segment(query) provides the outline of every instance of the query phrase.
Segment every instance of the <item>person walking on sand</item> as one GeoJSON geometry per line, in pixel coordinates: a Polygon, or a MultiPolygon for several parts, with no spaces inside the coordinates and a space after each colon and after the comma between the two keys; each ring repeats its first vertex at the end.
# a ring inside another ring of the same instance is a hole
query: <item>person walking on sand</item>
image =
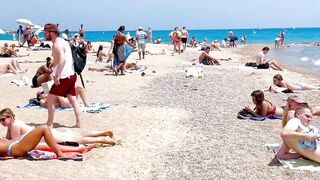
{"type": "Polygon", "coordinates": [[[84,24],[81,24],[79,29],[79,33],[80,37],[84,37],[85,31],[83,25],[84,24]]]}
{"type": "Polygon", "coordinates": [[[147,36],[148,42],[150,43],[154,42],[152,40],[152,31],[151,27],[148,27],[147,36]]]}
{"type": "Polygon", "coordinates": [[[74,69],[73,64],[73,60],[70,46],[68,42],[58,36],[59,31],[56,24],[51,24],[49,23],[44,26],[44,31],[46,40],[53,42],[52,55],[54,60],[53,65],[54,66],[52,72],[54,83],[51,88],[49,94],[47,98],[48,114],[48,118],[47,125],[52,128],[53,124],[55,110],[55,106],[54,104],[58,96],[68,97],[69,102],[74,110],[76,118],[76,124],[72,127],[80,128],[80,110],[78,104],[76,100],[76,90],[75,85],[77,78],[74,69]]]}
{"type": "Polygon", "coordinates": [[[277,61],[267,58],[267,53],[269,52],[270,48],[268,47],[264,47],[260,53],[259,54],[256,61],[257,67],[259,69],[269,69],[269,67],[270,67],[275,70],[278,70],[283,71],[283,70],[279,65],[277,62],[277,61]]]}
{"type": "Polygon", "coordinates": [[[138,43],[138,48],[139,60],[141,60],[141,53],[142,55],[142,59],[146,58],[145,57],[146,47],[145,39],[147,39],[147,34],[144,32],[142,27],[139,27],[137,32],[136,35],[136,39],[138,43]]]}
{"type": "Polygon", "coordinates": [[[189,38],[188,30],[187,32],[185,25],[181,31],[181,41],[183,46],[183,50],[184,52],[187,46],[187,42],[189,38]]]}

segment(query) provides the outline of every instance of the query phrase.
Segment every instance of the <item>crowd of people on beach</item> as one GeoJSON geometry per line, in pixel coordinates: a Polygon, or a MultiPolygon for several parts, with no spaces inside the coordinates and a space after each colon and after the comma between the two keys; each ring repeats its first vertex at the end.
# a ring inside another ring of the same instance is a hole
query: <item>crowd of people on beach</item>
{"type": "MultiPolygon", "coordinates": [[[[96,53],[96,63],[110,63],[109,69],[117,76],[124,75],[125,69],[138,66],[135,64],[125,63],[129,56],[137,46],[139,60],[143,60],[148,54],[147,47],[148,43],[161,44],[162,40],[158,38],[153,41],[151,26],[145,33],[142,26],[138,27],[134,38],[125,33],[125,26],[120,26],[112,39],[108,54],[104,50],[104,46],[100,45],[95,52],[91,43],[85,39],[85,30],[83,24],[80,25],[79,32],[68,38],[69,30],[65,28],[60,38],[58,24],[49,23],[44,26],[45,39],[52,42],[52,58],[48,57],[43,65],[38,68],[32,80],[32,86],[36,88],[49,81],[54,81],[48,92],[38,91],[32,102],[47,108],[48,114],[46,125],[34,128],[21,121],[16,119],[14,112],[9,107],[0,111],[0,122],[7,130],[5,139],[0,139],[0,154],[16,157],[26,156],[29,151],[35,149],[43,149],[43,144],[39,144],[44,140],[47,146],[53,150],[58,158],[67,158],[63,151],[66,149],[88,151],[93,146],[77,147],[69,147],[65,145],[71,142],[78,144],[94,144],[98,143],[114,145],[118,143],[114,138],[112,131],[92,131],[80,133],[75,133],[71,136],[67,136],[62,132],[53,128],[56,107],[73,108],[76,120],[74,128],[82,127],[81,113],[77,100],[79,96],[85,106],[90,107],[84,87],[75,85],[78,77],[74,68],[74,60],[72,47],[83,48],[85,53],[96,53]]],[[[281,134],[282,142],[276,156],[280,159],[287,159],[304,157],[320,163],[320,150],[316,145],[320,140],[317,129],[310,125],[313,115],[320,115],[320,107],[310,107],[301,95],[295,94],[288,96],[286,107],[278,107],[266,99],[262,90],[255,90],[250,94],[255,108],[245,107],[244,110],[253,117],[269,117],[282,118],[282,129],[281,134]]],[[[238,38],[231,29],[226,37],[220,44],[216,39],[210,44],[206,38],[199,44],[195,37],[190,38],[188,29],[184,26],[181,31],[177,26],[169,35],[173,46],[172,55],[184,53],[188,48],[200,47],[201,53],[197,59],[200,64],[209,65],[221,65],[220,60],[231,60],[231,58],[225,59],[218,59],[210,55],[210,51],[222,51],[224,47],[238,48],[238,38]]],[[[277,74],[272,77],[275,87],[284,88],[287,93],[305,90],[320,90],[320,86],[316,86],[303,83],[293,83],[285,81],[281,74],[277,74]]],[[[263,47],[254,64],[257,69],[267,69],[271,68],[280,72],[284,70],[277,61],[268,57],[269,47],[263,47]]],[[[22,25],[17,32],[19,36],[19,45],[23,47],[26,41],[29,47],[41,41],[36,39],[32,44],[32,38],[39,38],[27,26],[23,31],[22,25]]],[[[0,67],[0,73],[14,73],[19,75],[28,71],[21,69],[18,61],[14,60],[0,67]]],[[[24,56],[18,54],[13,43],[10,47],[6,42],[1,49],[1,57],[19,57],[24,56]]],[[[281,31],[275,42],[275,48],[284,44],[285,32],[281,31]]],[[[241,35],[241,44],[247,44],[247,35],[241,35]]],[[[104,72],[105,68],[90,68],[88,70],[104,72]]],[[[269,91],[277,92],[271,85],[269,91]]]]}

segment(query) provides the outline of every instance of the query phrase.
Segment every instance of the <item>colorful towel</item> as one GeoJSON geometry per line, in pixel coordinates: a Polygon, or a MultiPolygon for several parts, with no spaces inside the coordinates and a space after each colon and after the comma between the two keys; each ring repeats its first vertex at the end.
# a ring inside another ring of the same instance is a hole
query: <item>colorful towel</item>
{"type": "MultiPolygon", "coordinates": [[[[80,104],[80,109],[82,112],[93,113],[99,113],[108,108],[110,108],[111,105],[106,103],[95,103],[94,105],[93,103],[91,107],[85,107],[84,105],[80,104]]],[[[28,103],[27,105],[21,106],[17,106],[17,108],[21,108],[36,109],[43,109],[47,110],[47,108],[32,104],[28,103]]],[[[69,111],[73,111],[73,108],[59,108],[61,107],[54,109],[57,110],[63,111],[61,110],[69,111]]]]}
{"type": "MultiPolygon", "coordinates": [[[[285,167],[294,170],[298,170],[315,171],[320,171],[320,164],[316,162],[310,160],[299,158],[301,159],[290,159],[286,160],[278,159],[277,157],[277,160],[285,167]]],[[[269,150],[274,152],[272,153],[276,153],[277,152],[279,148],[279,144],[275,143],[273,144],[265,144],[265,145],[268,149],[269,150]]]]}
{"type": "Polygon", "coordinates": [[[85,152],[65,152],[65,154],[69,157],[67,158],[58,158],[55,153],[51,151],[39,150],[32,150],[30,151],[29,151],[27,156],[25,157],[19,157],[17,158],[5,156],[4,157],[0,157],[0,160],[20,159],[35,160],[51,160],[55,159],[64,160],[68,160],[81,161],[83,160],[83,156],[81,155],[85,152]]]}
{"type": "Polygon", "coordinates": [[[277,120],[281,119],[282,118],[274,115],[267,115],[269,116],[261,117],[250,117],[249,119],[256,121],[263,121],[268,118],[268,119],[277,120]]]}

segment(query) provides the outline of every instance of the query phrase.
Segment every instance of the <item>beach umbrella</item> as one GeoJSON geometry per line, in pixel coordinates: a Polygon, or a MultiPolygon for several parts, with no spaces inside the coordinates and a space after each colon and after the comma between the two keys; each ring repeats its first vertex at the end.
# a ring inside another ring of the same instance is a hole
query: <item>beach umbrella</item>
{"type": "Polygon", "coordinates": [[[37,34],[37,36],[40,32],[44,30],[44,27],[39,25],[35,25],[31,28],[35,30],[35,34],[37,34]]]}
{"type": "Polygon", "coordinates": [[[28,26],[33,27],[34,26],[33,22],[27,19],[18,19],[15,21],[19,24],[23,25],[24,26],[28,26]]]}
{"type": "Polygon", "coordinates": [[[6,34],[6,32],[1,29],[0,30],[0,34],[6,34]]]}

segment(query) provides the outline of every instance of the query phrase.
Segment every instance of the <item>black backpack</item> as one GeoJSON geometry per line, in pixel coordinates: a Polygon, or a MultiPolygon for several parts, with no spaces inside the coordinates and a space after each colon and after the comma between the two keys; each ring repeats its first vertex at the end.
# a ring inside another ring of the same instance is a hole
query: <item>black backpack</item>
{"type": "Polygon", "coordinates": [[[85,45],[81,44],[78,48],[78,46],[70,45],[72,53],[72,55],[74,62],[74,69],[76,73],[80,76],[83,87],[85,88],[84,82],[82,77],[81,73],[85,67],[86,66],[86,62],[87,56],[85,50],[85,45]]]}

